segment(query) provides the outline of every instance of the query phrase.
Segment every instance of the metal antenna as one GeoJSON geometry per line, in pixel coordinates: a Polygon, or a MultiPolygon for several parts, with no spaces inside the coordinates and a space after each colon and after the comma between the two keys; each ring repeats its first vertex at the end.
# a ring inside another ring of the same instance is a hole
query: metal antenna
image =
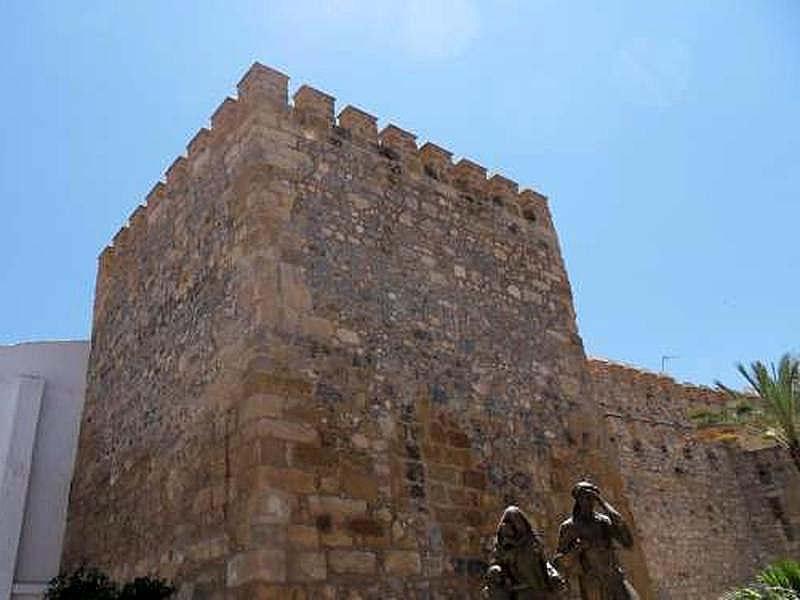
{"type": "Polygon", "coordinates": [[[666,364],[668,360],[672,360],[680,357],[676,355],[662,355],[661,358],[661,373],[664,374],[666,373],[666,364]]]}

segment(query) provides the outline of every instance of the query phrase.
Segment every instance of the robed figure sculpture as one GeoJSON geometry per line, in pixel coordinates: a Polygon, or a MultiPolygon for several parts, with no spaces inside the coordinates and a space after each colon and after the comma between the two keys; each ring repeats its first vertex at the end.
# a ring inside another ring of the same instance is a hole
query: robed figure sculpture
{"type": "Polygon", "coordinates": [[[544,548],[525,514],[517,506],[509,506],[505,510],[497,527],[491,562],[486,577],[485,597],[491,600],[540,600],[552,598],[564,587],[564,581],[554,567],[545,558],[544,548]]]}
{"type": "Polygon", "coordinates": [[[596,485],[583,481],[573,487],[572,495],[575,501],[572,516],[560,525],[558,548],[554,561],[559,567],[564,563],[570,563],[577,572],[582,600],[638,600],[638,595],[627,580],[617,558],[615,544],[629,549],[634,543],[629,529],[621,515],[602,496],[596,485]],[[599,508],[601,512],[596,511],[595,507],[599,508]]]}

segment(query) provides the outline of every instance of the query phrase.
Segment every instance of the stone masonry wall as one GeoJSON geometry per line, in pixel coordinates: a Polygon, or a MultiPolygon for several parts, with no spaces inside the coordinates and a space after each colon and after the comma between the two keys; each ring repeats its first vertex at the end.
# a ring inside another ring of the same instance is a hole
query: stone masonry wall
{"type": "Polygon", "coordinates": [[[750,580],[757,569],[775,558],[800,557],[800,478],[786,455],[777,447],[748,452],[735,443],[705,442],[688,418],[690,409],[718,405],[726,398],[711,389],[679,384],[670,378],[603,361],[589,360],[589,369],[595,384],[596,397],[606,421],[610,444],[614,447],[636,525],[636,537],[641,542],[654,587],[655,599],[713,599],[735,584],[750,580]]]}
{"type": "Polygon", "coordinates": [[[558,524],[571,510],[570,488],[578,478],[592,477],[632,524],[638,544],[621,557],[642,598],[711,598],[775,556],[799,556],[800,490],[797,474],[777,448],[746,452],[736,446],[702,441],[687,419],[687,408],[721,401],[713,392],[618,365],[586,360],[577,330],[568,280],[545,198],[475,164],[428,142],[418,148],[415,136],[391,124],[378,132],[375,118],[350,105],[334,116],[334,98],[305,85],[289,104],[287,76],[257,64],[240,81],[238,99],[226,99],[166,174],[100,257],[86,403],[71,497],[63,567],[87,561],[122,579],[150,572],[176,581],[182,599],[307,598],[476,598],[497,518],[509,502],[525,508],[552,551],[558,524]]]}
{"type": "MultiPolygon", "coordinates": [[[[552,550],[557,524],[571,509],[569,490],[579,476],[599,480],[624,513],[632,515],[596,403],[576,325],[570,290],[545,198],[465,160],[452,164],[450,152],[429,143],[417,148],[415,136],[391,124],[378,133],[375,117],[349,106],[334,117],[334,98],[303,85],[288,104],[286,76],[256,64],[240,83],[238,100],[227,99],[212,117],[211,130],[203,129],[100,257],[87,396],[69,514],[64,567],[86,560],[123,578],[151,572],[177,581],[181,598],[475,598],[496,521],[506,503],[517,503],[530,513],[552,550]]],[[[641,551],[626,558],[646,599],[650,581],[641,551]]]]}

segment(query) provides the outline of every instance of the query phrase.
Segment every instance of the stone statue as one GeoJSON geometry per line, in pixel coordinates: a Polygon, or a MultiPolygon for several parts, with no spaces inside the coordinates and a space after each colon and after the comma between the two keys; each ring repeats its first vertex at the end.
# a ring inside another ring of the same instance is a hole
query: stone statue
{"type": "Polygon", "coordinates": [[[486,585],[484,589],[484,597],[490,600],[537,600],[555,597],[555,593],[564,588],[564,581],[554,567],[546,560],[543,548],[526,515],[517,506],[509,506],[505,510],[497,527],[492,559],[486,575],[486,585]]]}
{"type": "Polygon", "coordinates": [[[619,565],[614,546],[615,542],[628,549],[633,545],[633,539],[629,529],[622,517],[601,495],[598,486],[582,480],[573,488],[572,495],[575,500],[572,516],[560,525],[558,547],[554,562],[559,566],[566,557],[572,563],[578,576],[582,600],[638,600],[638,594],[626,579],[623,571],[619,565]],[[593,509],[598,505],[602,513],[593,509]]]}

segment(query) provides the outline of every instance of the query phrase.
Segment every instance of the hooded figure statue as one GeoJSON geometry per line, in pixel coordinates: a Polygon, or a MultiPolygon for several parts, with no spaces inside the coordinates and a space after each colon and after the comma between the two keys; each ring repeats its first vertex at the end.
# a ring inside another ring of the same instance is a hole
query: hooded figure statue
{"type": "Polygon", "coordinates": [[[538,600],[556,597],[556,593],[564,588],[564,581],[554,567],[546,560],[543,548],[526,515],[517,506],[509,506],[504,512],[497,528],[491,563],[486,575],[486,585],[484,589],[484,597],[490,600],[538,600]]]}
{"type": "Polygon", "coordinates": [[[633,539],[629,529],[621,515],[601,495],[598,487],[589,482],[581,481],[573,487],[572,494],[575,502],[571,516],[560,525],[558,547],[554,562],[559,565],[562,558],[571,557],[580,585],[581,599],[586,600],[638,600],[637,593],[627,580],[617,558],[614,544],[629,548],[633,545],[633,539]],[[602,512],[594,511],[596,505],[602,512]]]}

